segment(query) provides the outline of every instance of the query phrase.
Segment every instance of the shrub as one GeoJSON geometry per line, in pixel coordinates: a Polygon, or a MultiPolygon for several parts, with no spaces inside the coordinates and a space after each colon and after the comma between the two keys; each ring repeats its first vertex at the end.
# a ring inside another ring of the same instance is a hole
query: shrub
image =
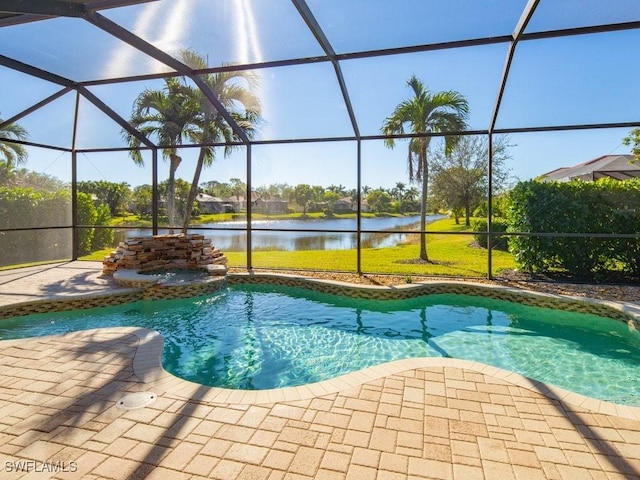
{"type": "Polygon", "coordinates": [[[571,234],[625,234],[638,232],[640,224],[640,179],[621,182],[606,179],[595,182],[574,181],[565,183],[528,181],[519,183],[510,193],[507,212],[508,232],[537,233],[541,236],[512,236],[509,240],[510,251],[514,254],[518,267],[526,271],[548,271],[554,269],[561,269],[578,275],[589,276],[620,264],[622,269],[638,274],[638,240],[587,236],[583,237],[571,234]],[[569,235],[549,236],[555,233],[569,235]]]}
{"type": "MultiPolygon", "coordinates": [[[[496,218],[492,220],[492,248],[492,249],[503,250],[508,250],[507,241],[507,237],[502,235],[493,235],[493,234],[506,232],[507,226],[506,219],[496,218]]],[[[488,224],[487,219],[483,218],[472,219],[471,227],[474,234],[474,240],[483,248],[488,248],[488,235],[483,232],[488,232],[488,224]]]]}
{"type": "MultiPolygon", "coordinates": [[[[0,187],[0,229],[44,228],[53,227],[49,229],[8,231],[2,235],[2,251],[0,251],[0,265],[9,265],[37,261],[61,260],[72,256],[72,236],[71,195],[69,190],[63,189],[54,192],[42,191],[21,187],[0,187]]],[[[93,225],[108,225],[110,215],[108,206],[102,204],[96,209],[90,194],[78,192],[77,203],[78,224],[86,226],[78,229],[78,243],[79,255],[86,255],[94,250],[103,248],[113,242],[114,232],[110,229],[101,229],[97,232],[93,225]]]]}
{"type": "MultiPolygon", "coordinates": [[[[94,230],[94,234],[92,242],[92,251],[100,250],[108,246],[113,245],[115,234],[113,229],[109,228],[98,228],[94,230]]],[[[96,219],[95,224],[99,226],[105,226],[109,225],[111,218],[110,210],[106,204],[100,204],[96,210],[96,219]]]]}

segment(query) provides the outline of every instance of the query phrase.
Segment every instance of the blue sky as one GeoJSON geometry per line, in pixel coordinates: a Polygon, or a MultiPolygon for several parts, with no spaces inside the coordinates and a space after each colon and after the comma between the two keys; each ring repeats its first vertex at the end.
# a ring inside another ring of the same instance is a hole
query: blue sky
{"type": "MultiPolygon", "coordinates": [[[[496,127],[531,127],[608,122],[632,122],[640,120],[640,97],[636,94],[640,78],[640,66],[635,59],[640,38],[638,30],[522,42],[518,45],[496,127]]],[[[171,54],[188,47],[207,57],[211,66],[227,63],[272,61],[323,54],[290,2],[283,0],[260,1],[224,0],[213,4],[206,0],[163,0],[147,4],[104,11],[103,15],[171,54]]],[[[337,53],[511,34],[526,0],[384,1],[309,0],[309,5],[337,53]]],[[[471,129],[488,129],[507,52],[507,44],[492,45],[344,61],[340,64],[362,135],[377,135],[383,122],[397,104],[409,96],[406,80],[415,73],[431,91],[457,90],[469,100],[471,129]]],[[[56,74],[81,81],[167,71],[166,67],[78,19],[58,19],[0,29],[0,54],[25,61],[56,74]]],[[[353,136],[353,132],[332,66],[328,62],[258,70],[265,125],[257,138],[268,140],[353,136]]],[[[274,183],[356,186],[356,146],[353,141],[315,144],[255,146],[252,151],[252,179],[254,187],[274,183]]],[[[527,179],[562,166],[568,166],[608,154],[629,153],[621,143],[629,128],[564,132],[512,134],[509,167],[516,178],[527,179]]],[[[633,0],[611,0],[606,9],[596,0],[541,1],[528,31],[640,20],[640,2],[633,0]]],[[[71,147],[75,94],[71,93],[20,120],[33,142],[71,147]]],[[[395,150],[387,150],[380,141],[363,141],[363,185],[391,187],[398,181],[407,183],[405,142],[399,141],[395,150]]],[[[79,180],[127,181],[133,186],[151,181],[149,169],[135,167],[124,152],[79,155],[79,180]]],[[[0,116],[6,119],[59,90],[58,86],[0,67],[0,84],[12,86],[0,92],[0,116]]],[[[109,148],[123,145],[120,128],[88,102],[80,100],[78,148],[109,148]]],[[[145,88],[160,88],[161,80],[89,87],[125,119],[129,117],[133,100],[145,88]]],[[[28,168],[69,180],[69,153],[31,148],[28,168]]],[[[225,160],[220,154],[213,168],[204,171],[201,179],[223,181],[246,175],[246,154],[242,148],[225,160]]],[[[178,175],[190,180],[197,149],[184,149],[178,175]]],[[[167,177],[167,165],[161,163],[160,180],[167,177]]]]}

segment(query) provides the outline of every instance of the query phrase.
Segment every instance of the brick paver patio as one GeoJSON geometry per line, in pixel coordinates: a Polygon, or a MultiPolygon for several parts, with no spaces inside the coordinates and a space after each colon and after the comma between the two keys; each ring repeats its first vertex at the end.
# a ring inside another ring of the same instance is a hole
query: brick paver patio
{"type": "Polygon", "coordinates": [[[0,478],[121,479],[366,479],[625,479],[640,478],[640,409],[618,407],[571,394],[558,401],[562,393],[504,371],[454,359],[429,359],[397,362],[308,388],[245,393],[198,386],[175,378],[159,369],[159,337],[139,329],[121,328],[0,342],[0,478]],[[131,410],[119,409],[117,403],[128,393],[149,391],[158,397],[148,406],[131,410]]]}

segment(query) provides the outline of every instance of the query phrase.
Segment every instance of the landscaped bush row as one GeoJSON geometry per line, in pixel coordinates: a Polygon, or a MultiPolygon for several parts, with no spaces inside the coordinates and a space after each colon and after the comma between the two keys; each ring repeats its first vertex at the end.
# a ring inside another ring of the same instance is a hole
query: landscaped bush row
{"type": "MultiPolygon", "coordinates": [[[[498,234],[506,232],[507,227],[507,223],[505,219],[497,218],[492,219],[492,233],[497,234],[498,235],[492,235],[492,249],[507,250],[507,237],[498,234]]],[[[477,218],[472,220],[471,225],[474,235],[474,240],[483,248],[488,248],[488,234],[479,232],[488,232],[488,223],[486,219],[482,218],[477,218]]]]}
{"type": "MultiPolygon", "coordinates": [[[[509,194],[509,205],[507,211],[508,232],[545,233],[632,234],[640,232],[640,179],[626,181],[602,180],[595,182],[584,182],[578,181],[565,183],[528,181],[519,183],[509,194]]],[[[632,238],[603,238],[563,236],[559,237],[543,236],[510,236],[508,249],[514,254],[516,263],[522,270],[534,272],[545,272],[556,269],[561,269],[577,275],[588,276],[607,270],[622,270],[640,277],[640,241],[632,238]]]]}
{"type": "MultiPolygon", "coordinates": [[[[0,187],[0,230],[7,229],[71,226],[71,193],[67,190],[60,190],[52,192],[40,191],[23,187],[0,187]]],[[[55,260],[69,257],[71,253],[70,230],[63,228],[42,229],[14,232],[2,232],[2,247],[0,254],[0,265],[9,265],[26,261],[55,260]]],[[[104,205],[95,206],[90,194],[79,192],[77,197],[78,223],[84,225],[107,225],[110,219],[109,209],[104,205]]],[[[101,249],[113,242],[113,229],[80,228],[78,232],[79,240],[79,255],[85,255],[94,250],[101,249]]]]}

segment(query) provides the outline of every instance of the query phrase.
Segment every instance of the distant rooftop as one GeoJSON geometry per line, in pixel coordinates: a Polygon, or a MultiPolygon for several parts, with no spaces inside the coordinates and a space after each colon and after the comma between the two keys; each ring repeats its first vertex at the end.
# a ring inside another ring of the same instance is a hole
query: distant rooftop
{"type": "Polygon", "coordinates": [[[624,180],[637,177],[640,177],[640,165],[633,162],[634,156],[626,153],[625,155],[607,155],[570,167],[563,167],[541,175],[538,179],[544,181],[556,181],[565,182],[573,180],[594,181],[600,178],[612,178],[618,180],[624,180]]]}

